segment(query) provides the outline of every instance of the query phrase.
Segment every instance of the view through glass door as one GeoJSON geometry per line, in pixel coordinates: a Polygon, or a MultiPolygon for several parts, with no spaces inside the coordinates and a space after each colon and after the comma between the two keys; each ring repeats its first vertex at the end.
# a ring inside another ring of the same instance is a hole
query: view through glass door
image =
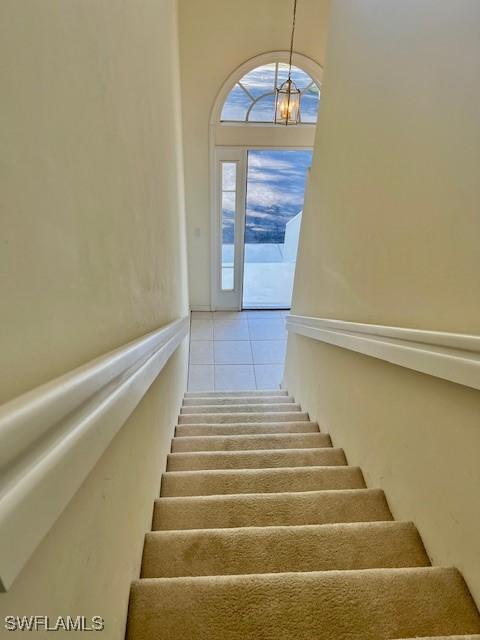
{"type": "Polygon", "coordinates": [[[291,305],[293,282],[307,175],[311,164],[312,150],[256,149],[247,151],[246,202],[244,242],[243,281],[243,297],[242,306],[246,309],[289,309],[291,305]]]}
{"type": "Polygon", "coordinates": [[[216,189],[216,246],[215,309],[289,309],[291,305],[293,282],[304,199],[306,179],[312,156],[311,150],[225,148],[217,148],[216,189]]]}

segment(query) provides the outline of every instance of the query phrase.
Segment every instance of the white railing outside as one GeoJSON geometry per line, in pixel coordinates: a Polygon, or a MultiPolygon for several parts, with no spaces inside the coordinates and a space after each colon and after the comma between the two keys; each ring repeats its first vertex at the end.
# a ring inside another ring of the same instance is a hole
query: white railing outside
{"type": "Polygon", "coordinates": [[[303,211],[300,211],[297,215],[292,218],[286,225],[283,254],[285,262],[296,262],[298,248],[300,231],[303,211]]]}

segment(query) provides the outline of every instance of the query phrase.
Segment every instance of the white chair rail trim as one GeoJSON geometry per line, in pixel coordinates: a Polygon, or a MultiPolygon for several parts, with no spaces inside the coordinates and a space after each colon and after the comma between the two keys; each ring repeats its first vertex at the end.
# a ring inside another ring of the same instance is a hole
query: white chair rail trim
{"type": "Polygon", "coordinates": [[[294,333],[383,360],[398,365],[480,390],[480,336],[367,324],[322,318],[293,315],[287,316],[287,328],[290,333],[294,333]]]}
{"type": "Polygon", "coordinates": [[[152,332],[18,397],[0,407],[0,590],[7,590],[39,543],[52,526],[111,441],[130,415],[173,353],[188,334],[189,322],[187,316],[152,332]]]}

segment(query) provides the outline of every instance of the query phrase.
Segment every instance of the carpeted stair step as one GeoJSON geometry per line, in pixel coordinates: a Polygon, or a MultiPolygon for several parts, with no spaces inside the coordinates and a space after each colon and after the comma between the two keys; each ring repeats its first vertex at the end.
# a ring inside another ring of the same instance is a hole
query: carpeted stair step
{"type": "Polygon", "coordinates": [[[178,424],[215,424],[219,423],[260,422],[288,422],[309,421],[308,413],[299,411],[281,412],[246,412],[224,413],[209,413],[181,414],[178,419],[178,424]]]}
{"type": "Polygon", "coordinates": [[[273,526],[378,521],[387,521],[392,519],[383,491],[372,489],[354,489],[352,490],[334,490],[287,493],[256,494],[160,498],[155,501],[152,530],[223,528],[251,526],[273,526]]]}
{"type": "Polygon", "coordinates": [[[172,441],[171,452],[225,451],[246,450],[289,449],[298,449],[332,447],[329,434],[319,433],[299,434],[259,434],[212,436],[199,436],[175,438],[172,441]]]}
{"type": "Polygon", "coordinates": [[[314,640],[390,640],[395,638],[433,640],[480,640],[480,620],[480,616],[460,575],[455,569],[432,568],[414,524],[393,521],[383,490],[367,489],[360,468],[347,466],[344,450],[332,447],[329,435],[323,433],[285,390],[186,393],[161,486],[161,497],[155,501],[152,529],[146,536],[141,579],[132,585],[126,640],[314,640]]]}
{"type": "Polygon", "coordinates": [[[167,471],[180,471],[218,469],[243,469],[315,466],[334,466],[347,464],[343,449],[335,448],[322,448],[320,449],[302,449],[249,451],[178,453],[169,454],[167,458],[167,471]]]}
{"type": "Polygon", "coordinates": [[[180,409],[181,415],[201,414],[247,413],[263,413],[261,412],[272,413],[276,412],[283,413],[288,412],[301,411],[301,406],[296,403],[257,404],[252,404],[243,403],[239,404],[227,405],[218,404],[185,406],[180,409]]]}
{"type": "Polygon", "coordinates": [[[131,591],[127,640],[259,640],[337,640],[345,638],[360,640],[384,640],[395,638],[480,633],[480,620],[478,612],[459,573],[454,569],[432,568],[378,569],[228,576],[145,579],[134,582],[131,591]]]}
{"type": "Polygon", "coordinates": [[[151,532],[146,535],[142,569],[142,578],[269,573],[425,566],[430,564],[419,535],[414,525],[407,522],[374,522],[325,525],[315,525],[284,527],[249,527],[245,528],[151,532]]]}
{"type": "Polygon", "coordinates": [[[218,470],[175,472],[163,473],[161,485],[161,497],[167,497],[238,494],[249,493],[269,493],[298,492],[341,489],[358,489],[365,488],[365,483],[360,468],[345,466],[329,467],[309,467],[266,469],[218,470]]]}
{"type": "Polygon", "coordinates": [[[206,398],[185,398],[183,401],[183,406],[221,405],[250,404],[294,404],[294,397],[285,395],[281,396],[276,395],[274,396],[247,396],[242,398],[229,396],[228,397],[206,398]]]}
{"type": "Polygon", "coordinates": [[[186,392],[184,395],[185,399],[190,398],[218,398],[233,397],[237,398],[252,397],[277,396],[289,396],[288,391],[280,389],[273,389],[269,390],[258,390],[236,391],[210,392],[186,392]]]}
{"type": "Polygon", "coordinates": [[[211,435],[232,435],[255,434],[278,433],[312,433],[319,432],[318,423],[301,421],[302,422],[268,423],[245,423],[207,424],[177,425],[175,431],[175,437],[211,435]]]}

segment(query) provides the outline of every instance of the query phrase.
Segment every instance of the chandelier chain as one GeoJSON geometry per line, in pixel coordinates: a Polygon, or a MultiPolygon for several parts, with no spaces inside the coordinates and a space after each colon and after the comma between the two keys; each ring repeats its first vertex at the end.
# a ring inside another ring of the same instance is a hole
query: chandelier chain
{"type": "Polygon", "coordinates": [[[294,0],[293,9],[293,19],[292,24],[291,41],[290,45],[289,66],[289,73],[288,78],[290,81],[291,77],[292,57],[293,56],[294,36],[295,32],[296,18],[297,0],[294,0]]]}

